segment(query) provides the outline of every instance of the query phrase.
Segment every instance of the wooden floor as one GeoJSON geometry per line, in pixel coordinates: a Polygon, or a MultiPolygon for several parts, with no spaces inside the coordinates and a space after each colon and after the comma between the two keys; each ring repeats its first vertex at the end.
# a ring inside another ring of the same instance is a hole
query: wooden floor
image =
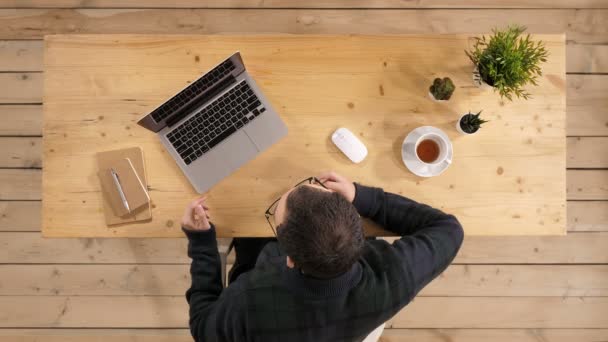
{"type": "Polygon", "coordinates": [[[0,341],[190,341],[187,325],[187,307],[183,295],[189,281],[185,239],[41,239],[40,230],[42,102],[42,35],[54,33],[219,33],[226,32],[337,33],[487,33],[494,25],[523,24],[538,33],[567,33],[567,157],[568,235],[564,237],[468,237],[455,263],[393,320],[382,341],[479,341],[608,342],[608,1],[604,0],[519,0],[489,1],[467,0],[353,0],[349,1],[295,0],[172,0],[28,0],[20,1],[0,0],[0,341]]]}

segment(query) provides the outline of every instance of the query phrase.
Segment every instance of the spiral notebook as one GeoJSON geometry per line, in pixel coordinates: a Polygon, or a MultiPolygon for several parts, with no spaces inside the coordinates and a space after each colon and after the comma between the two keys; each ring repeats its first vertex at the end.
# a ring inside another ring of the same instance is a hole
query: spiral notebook
{"type": "Polygon", "coordinates": [[[103,197],[103,203],[105,219],[107,225],[113,225],[147,220],[151,219],[150,199],[147,190],[147,184],[143,154],[142,148],[137,147],[97,153],[98,171],[98,175],[101,185],[103,197]]]}

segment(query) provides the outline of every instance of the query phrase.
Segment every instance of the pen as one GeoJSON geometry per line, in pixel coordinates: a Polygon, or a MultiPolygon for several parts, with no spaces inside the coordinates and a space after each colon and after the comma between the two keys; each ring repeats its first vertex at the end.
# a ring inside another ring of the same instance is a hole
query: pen
{"type": "Polygon", "coordinates": [[[112,167],[110,170],[115,185],[118,191],[124,206],[127,210],[129,213],[130,211],[129,205],[128,203],[125,195],[118,176],[114,169],[112,167]]]}

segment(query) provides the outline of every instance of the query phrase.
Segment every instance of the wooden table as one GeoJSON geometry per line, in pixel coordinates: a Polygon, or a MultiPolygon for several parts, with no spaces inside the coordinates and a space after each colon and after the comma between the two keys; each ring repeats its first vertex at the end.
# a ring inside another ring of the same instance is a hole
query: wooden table
{"type": "MultiPolygon", "coordinates": [[[[557,235],[566,233],[565,204],[565,37],[561,35],[538,35],[533,38],[545,40],[550,54],[538,87],[529,88],[534,96],[531,100],[501,101],[497,94],[474,87],[471,76],[472,66],[463,51],[472,45],[468,35],[346,36],[292,36],[288,35],[222,36],[66,35],[45,37],[43,212],[43,235],[50,237],[181,237],[179,221],[186,203],[197,195],[154,134],[136,125],[136,121],[178,90],[234,51],[241,50],[246,66],[289,127],[289,136],[218,184],[208,194],[219,237],[272,235],[263,215],[265,208],[298,180],[331,168],[357,181],[378,186],[440,208],[457,216],[469,235],[557,235]],[[152,221],[106,228],[102,211],[100,186],[96,175],[95,152],[141,145],[145,155],[154,214],[152,221]],[[428,179],[416,177],[405,168],[400,157],[401,142],[413,128],[431,124],[444,130],[454,142],[454,162],[442,176],[428,179]],[[359,165],[352,164],[332,144],[328,136],[341,125],[357,133],[370,150],[367,159],[359,165]],[[490,121],[474,136],[461,136],[454,130],[455,121],[468,110],[483,110],[483,116],[490,121]],[[426,95],[434,77],[450,76],[458,87],[449,103],[436,103],[426,95]]],[[[375,227],[367,226],[369,235],[387,234],[375,227]]]]}

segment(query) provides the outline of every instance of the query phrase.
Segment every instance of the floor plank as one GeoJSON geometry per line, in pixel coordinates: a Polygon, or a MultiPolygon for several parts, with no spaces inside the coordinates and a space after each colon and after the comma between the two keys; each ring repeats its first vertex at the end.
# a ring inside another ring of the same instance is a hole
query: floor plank
{"type": "Polygon", "coordinates": [[[608,324],[608,297],[465,297],[418,297],[389,321],[392,328],[605,328],[608,324]]]}
{"type": "MultiPolygon", "coordinates": [[[[21,232],[2,232],[0,236],[0,264],[32,264],[47,263],[106,264],[110,263],[125,264],[189,264],[190,260],[186,256],[186,239],[174,238],[156,239],[152,238],[124,239],[82,238],[78,239],[62,238],[42,238],[39,233],[21,232]]],[[[608,233],[598,232],[571,233],[566,236],[547,236],[543,237],[525,236],[486,237],[482,236],[467,237],[455,261],[458,264],[523,264],[527,263],[544,264],[608,264],[608,233]]]]}
{"type": "Polygon", "coordinates": [[[347,2],[336,0],[317,0],[313,1],[279,0],[254,1],[250,0],[208,0],[203,2],[195,0],[180,0],[168,2],[160,0],[87,0],[55,0],[51,2],[43,0],[0,0],[0,8],[355,8],[359,9],[376,8],[608,8],[608,3],[604,0],[579,0],[575,3],[567,0],[543,0],[531,2],[524,0],[505,0],[491,2],[478,0],[431,0],[413,1],[391,0],[351,0],[347,2]]]}
{"type": "Polygon", "coordinates": [[[0,41],[0,71],[22,72],[31,71],[41,71],[42,69],[43,41],[27,40],[25,41],[0,41]]]}
{"type": "Polygon", "coordinates": [[[569,201],[567,207],[568,231],[608,231],[608,201],[569,201]]]}
{"type": "MultiPolygon", "coordinates": [[[[608,329],[385,329],[379,342],[498,342],[595,342],[608,340],[608,329]]],[[[0,342],[104,342],[110,340],[114,342],[192,342],[189,329],[50,329],[0,329],[0,342]]]]}
{"type": "MultiPolygon", "coordinates": [[[[418,297],[386,324],[394,328],[586,328],[603,328],[608,326],[608,297],[418,297]]],[[[119,296],[115,297],[95,296],[0,296],[0,306],[12,309],[0,311],[0,326],[16,328],[45,327],[75,328],[79,327],[98,328],[187,328],[188,307],[184,296],[119,296]]]]}
{"type": "Polygon", "coordinates": [[[182,328],[180,329],[135,329],[131,330],[123,329],[0,329],[0,342],[101,342],[105,342],[109,341],[116,342],[192,342],[192,338],[188,329],[182,328]]]}
{"type": "Polygon", "coordinates": [[[471,237],[466,237],[463,246],[454,262],[463,264],[501,264],[558,263],[570,264],[574,263],[603,264],[608,263],[608,251],[605,247],[608,241],[599,241],[608,238],[608,234],[596,232],[592,233],[570,233],[566,236],[538,237],[496,237],[492,238],[479,236],[471,237]]]}
{"type": "Polygon", "coordinates": [[[0,231],[40,231],[41,219],[41,201],[0,201],[0,231]]]}
{"type": "Polygon", "coordinates": [[[13,168],[40,168],[42,165],[42,139],[37,137],[18,138],[12,137],[0,137],[0,168],[8,167],[13,168]]]}
{"type": "Polygon", "coordinates": [[[555,296],[559,297],[590,296],[608,296],[608,265],[470,265],[453,265],[421,291],[420,296],[447,296],[451,297],[468,296],[527,296],[532,297],[555,296]]]}
{"type": "Polygon", "coordinates": [[[80,263],[89,264],[94,263],[163,264],[182,264],[189,263],[186,253],[187,242],[185,238],[147,239],[94,239],[90,238],[72,239],[56,239],[42,238],[40,233],[0,233],[0,263],[80,263]]]}
{"type": "MultiPolygon", "coordinates": [[[[182,296],[190,285],[189,265],[24,265],[20,265],[0,265],[0,272],[3,276],[0,296],[47,296],[51,295],[74,296],[182,296]]],[[[459,297],[463,296],[540,297],[608,297],[608,265],[452,265],[438,278],[421,291],[420,296],[448,296],[459,297]]]]}
{"type": "Polygon", "coordinates": [[[11,327],[15,328],[40,327],[69,328],[73,327],[104,328],[186,328],[188,324],[188,306],[184,296],[162,297],[130,296],[126,297],[84,296],[65,297],[61,296],[9,296],[0,298],[0,307],[12,309],[10,310],[0,310],[0,327],[11,327]]]}
{"type": "Polygon", "coordinates": [[[608,95],[608,75],[568,75],[567,80],[567,122],[566,124],[568,136],[608,136],[608,95]]]}
{"type": "Polygon", "coordinates": [[[0,169],[0,200],[41,200],[41,169],[0,169]]]}
{"type": "Polygon", "coordinates": [[[42,105],[0,105],[0,136],[38,136],[42,135],[42,105]]]}
{"type": "Polygon", "coordinates": [[[490,342],[589,342],[608,341],[608,329],[385,329],[379,342],[490,342]]]}
{"type": "Polygon", "coordinates": [[[471,33],[488,32],[495,26],[506,26],[514,22],[527,26],[531,33],[566,33],[571,44],[600,44],[605,42],[605,34],[608,21],[608,10],[564,10],[554,9],[536,10],[514,9],[510,10],[500,9],[477,10],[459,9],[415,10],[312,10],[302,9],[294,10],[254,9],[245,11],[228,9],[152,9],[144,10],[122,9],[6,9],[0,11],[0,39],[39,39],[48,34],[90,33],[203,34],[232,32],[243,33],[269,32],[298,33],[394,34],[399,33],[471,33]]]}
{"type": "Polygon", "coordinates": [[[567,198],[570,200],[608,200],[608,170],[567,170],[567,198]]]}
{"type": "Polygon", "coordinates": [[[604,44],[593,45],[575,44],[571,43],[567,45],[567,56],[566,60],[567,66],[567,72],[572,73],[608,73],[608,45],[604,44]]]}
{"type": "Polygon", "coordinates": [[[2,285],[0,289],[0,296],[47,296],[52,295],[79,296],[144,296],[177,296],[184,295],[191,282],[188,265],[60,265],[0,265],[0,272],[3,276],[2,285]]]}
{"type": "Polygon", "coordinates": [[[3,89],[0,93],[0,104],[17,104],[42,103],[42,87],[43,77],[41,73],[0,73],[0,89],[3,89]]]}
{"type": "Polygon", "coordinates": [[[608,168],[608,137],[569,137],[567,140],[567,168],[608,168]]]}
{"type": "MultiPolygon", "coordinates": [[[[15,322],[29,327],[108,326],[113,324],[186,327],[187,310],[183,297],[131,297],[135,294],[182,290],[188,284],[185,242],[181,239],[124,241],[103,239],[42,239],[38,233],[0,233],[0,262],[27,263],[67,262],[82,263],[142,263],[137,265],[0,265],[0,274],[15,274],[14,278],[3,276],[0,294],[22,291],[27,297],[0,297],[0,307],[16,307],[8,319],[0,312],[0,324],[15,322]],[[180,265],[145,265],[154,261],[162,263],[173,262],[180,265]],[[127,295],[116,299],[108,300],[107,294],[127,295]],[[109,317],[108,312],[118,312],[118,317],[109,317]]],[[[608,307],[605,298],[577,298],[569,296],[606,296],[606,265],[454,265],[439,279],[422,292],[422,296],[461,296],[469,294],[476,296],[539,296],[518,298],[499,297],[447,298],[420,297],[397,317],[398,326],[470,327],[475,329],[394,329],[386,331],[381,341],[479,342],[493,341],[594,342],[608,340],[608,329],[562,329],[570,327],[607,327],[608,307]],[[477,327],[506,327],[510,329],[481,329],[477,327]]],[[[516,10],[504,17],[497,11],[393,11],[384,18],[384,12],[288,10],[272,16],[269,24],[252,12],[229,17],[230,10],[187,10],[165,11],[153,9],[149,11],[130,10],[48,11],[26,10],[33,18],[23,18],[25,11],[0,10],[0,37],[11,34],[29,39],[50,32],[162,32],[210,33],[234,30],[319,33],[332,32],[463,32],[458,30],[484,30],[516,20],[539,32],[568,32],[568,73],[608,73],[608,49],[605,45],[607,11],[545,11],[516,10]],[[235,27],[234,19],[246,23],[235,27]]],[[[565,237],[546,237],[468,238],[456,262],[485,263],[608,263],[608,234],[596,233],[572,233],[565,237]]],[[[568,75],[568,136],[608,136],[607,75],[568,75]]],[[[151,341],[156,342],[191,341],[188,330],[42,329],[28,330],[0,329],[0,341],[151,341]]],[[[260,3],[267,7],[324,6],[338,7],[403,6],[502,6],[574,6],[565,0],[532,2],[520,0],[490,4],[474,0],[408,2],[395,0],[381,0],[371,4],[366,0],[354,0],[347,5],[341,2],[295,2],[291,0],[269,0],[260,3]]],[[[599,231],[608,229],[608,201],[569,201],[568,206],[568,228],[572,231],[599,231]]],[[[1,105],[0,116],[10,116],[12,121],[0,120],[0,135],[41,135],[41,107],[1,105]]],[[[43,59],[35,52],[40,41],[0,43],[0,71],[36,71],[43,59]],[[27,48],[18,59],[19,44],[27,48]]],[[[26,231],[39,229],[40,202],[0,202],[0,230],[26,231]]],[[[606,167],[603,138],[568,138],[568,168],[606,167]]],[[[587,180],[588,170],[569,170],[569,180],[573,171],[577,180],[569,185],[569,197],[583,199],[606,197],[607,178],[596,172],[587,180]]],[[[0,6],[88,6],[135,7],[133,0],[56,0],[51,3],[38,0],[0,0],[0,6]]],[[[18,79],[7,82],[0,79],[0,89],[8,89],[0,98],[1,104],[25,98],[42,100],[35,87],[21,86],[18,79]]],[[[248,0],[215,0],[205,3],[192,0],[177,0],[176,4],[151,0],[143,0],[136,7],[149,6],[251,6],[248,0]]],[[[23,181],[18,174],[8,177],[0,172],[0,199],[33,193],[5,186],[6,182],[23,181]]],[[[27,156],[27,145],[16,155],[0,138],[0,165],[11,163],[10,156],[27,156]]],[[[576,6],[606,7],[606,1],[577,1],[576,6]]],[[[36,174],[29,174],[27,188],[36,174]]]]}

